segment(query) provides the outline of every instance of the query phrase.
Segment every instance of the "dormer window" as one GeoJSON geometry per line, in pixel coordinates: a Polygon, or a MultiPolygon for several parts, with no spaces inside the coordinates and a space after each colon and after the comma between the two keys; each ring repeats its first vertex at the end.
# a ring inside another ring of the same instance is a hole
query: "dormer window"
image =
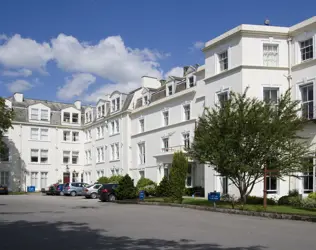
{"type": "Polygon", "coordinates": [[[97,118],[100,118],[105,116],[105,105],[104,104],[99,106],[98,105],[97,112],[97,118]]]}
{"type": "Polygon", "coordinates": [[[169,96],[173,94],[173,87],[174,86],[170,85],[167,87],[167,91],[168,95],[169,96]]]}
{"type": "Polygon", "coordinates": [[[148,102],[148,96],[144,96],[144,103],[147,104],[148,102]]]}
{"type": "Polygon", "coordinates": [[[120,97],[117,98],[112,100],[111,105],[111,110],[112,112],[119,111],[120,109],[120,97]]]}
{"type": "Polygon", "coordinates": [[[116,110],[120,110],[120,98],[117,98],[116,101],[116,110]]]}
{"type": "Polygon", "coordinates": [[[64,114],[63,121],[69,123],[70,123],[70,113],[68,112],[64,112],[64,114]]]}
{"type": "Polygon", "coordinates": [[[46,109],[41,109],[41,121],[48,121],[49,120],[48,113],[49,115],[49,111],[46,109]]]}
{"type": "Polygon", "coordinates": [[[30,119],[32,120],[49,121],[49,110],[47,109],[31,108],[31,109],[30,113],[31,111],[30,119]]]}
{"type": "Polygon", "coordinates": [[[72,116],[72,123],[78,123],[79,121],[79,114],[75,113],[73,113],[72,116]]]}
{"type": "Polygon", "coordinates": [[[38,120],[39,116],[39,109],[32,108],[31,111],[31,120],[38,120]]]}
{"type": "Polygon", "coordinates": [[[190,88],[194,86],[195,85],[194,81],[194,77],[193,76],[189,77],[188,81],[189,79],[189,86],[190,88]]]}
{"type": "Polygon", "coordinates": [[[92,111],[87,111],[85,114],[85,123],[88,123],[92,121],[92,111]]]}

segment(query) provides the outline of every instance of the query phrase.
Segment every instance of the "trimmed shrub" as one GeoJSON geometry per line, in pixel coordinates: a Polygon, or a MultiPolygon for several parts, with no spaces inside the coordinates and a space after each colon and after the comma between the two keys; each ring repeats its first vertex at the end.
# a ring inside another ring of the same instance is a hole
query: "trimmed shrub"
{"type": "Polygon", "coordinates": [[[290,205],[290,201],[289,200],[290,196],[282,196],[278,201],[278,205],[290,205]]]}
{"type": "Polygon", "coordinates": [[[104,184],[110,183],[109,182],[109,178],[107,177],[100,177],[97,181],[97,183],[104,184]]]}
{"type": "Polygon", "coordinates": [[[184,195],[189,196],[193,196],[191,195],[195,194],[201,197],[204,197],[205,193],[205,192],[204,188],[200,186],[195,186],[197,187],[189,188],[185,188],[184,195]]]}
{"type": "Polygon", "coordinates": [[[174,203],[182,203],[183,199],[182,197],[184,192],[185,186],[185,180],[187,175],[188,169],[188,162],[186,157],[183,152],[179,151],[181,152],[175,152],[173,156],[172,167],[170,173],[170,188],[171,186],[170,193],[170,201],[174,203]]]}
{"type": "Polygon", "coordinates": [[[316,199],[308,198],[306,198],[302,200],[301,201],[300,207],[306,209],[315,209],[316,207],[316,199]]]}
{"type": "Polygon", "coordinates": [[[292,196],[294,197],[289,197],[289,204],[294,207],[301,207],[301,198],[300,200],[299,196],[292,196]]]}
{"type": "Polygon", "coordinates": [[[309,193],[308,198],[316,200],[316,192],[311,192],[313,193],[309,193]]]}
{"type": "Polygon", "coordinates": [[[290,190],[288,194],[288,196],[292,197],[296,197],[299,196],[299,191],[296,189],[292,189],[294,190],[290,190]]]}
{"type": "Polygon", "coordinates": [[[136,189],[134,186],[133,180],[131,178],[127,173],[124,177],[122,177],[118,184],[119,184],[116,190],[115,191],[116,196],[118,200],[131,199],[137,198],[136,197],[136,189]]]}
{"type": "Polygon", "coordinates": [[[156,196],[156,187],[157,189],[156,183],[151,180],[152,179],[145,178],[141,178],[137,183],[136,187],[137,189],[138,194],[140,192],[138,191],[144,190],[146,196],[156,196]]]}
{"type": "Polygon", "coordinates": [[[156,195],[159,197],[168,197],[169,195],[170,188],[170,184],[168,179],[165,175],[162,180],[157,187],[156,191],[156,195]]]}
{"type": "MultiPolygon", "coordinates": [[[[264,201],[263,197],[249,196],[247,198],[246,204],[261,205],[263,204],[263,199],[264,201]]],[[[276,205],[276,201],[274,199],[268,198],[267,199],[267,205],[276,205]]]]}
{"type": "Polygon", "coordinates": [[[145,178],[141,178],[137,183],[136,187],[139,189],[139,188],[143,188],[147,186],[153,185],[155,184],[151,179],[145,178]]]}
{"type": "Polygon", "coordinates": [[[113,175],[115,176],[111,176],[108,180],[109,182],[107,183],[114,183],[118,184],[123,177],[124,176],[118,175],[113,175]]]}

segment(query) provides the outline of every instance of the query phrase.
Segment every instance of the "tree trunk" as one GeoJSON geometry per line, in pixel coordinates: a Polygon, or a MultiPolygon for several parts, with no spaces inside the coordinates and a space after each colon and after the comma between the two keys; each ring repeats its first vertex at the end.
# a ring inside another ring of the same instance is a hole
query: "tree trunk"
{"type": "Polygon", "coordinates": [[[240,195],[240,199],[243,205],[246,204],[247,198],[247,194],[246,196],[247,190],[248,189],[244,190],[246,189],[239,189],[240,195]]]}

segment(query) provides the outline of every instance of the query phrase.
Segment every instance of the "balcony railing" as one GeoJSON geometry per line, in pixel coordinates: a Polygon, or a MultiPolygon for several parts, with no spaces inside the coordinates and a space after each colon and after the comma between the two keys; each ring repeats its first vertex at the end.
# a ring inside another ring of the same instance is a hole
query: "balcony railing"
{"type": "Polygon", "coordinates": [[[185,153],[188,149],[189,148],[183,145],[181,145],[172,147],[164,148],[160,149],[163,151],[161,152],[168,153],[170,152],[171,153],[179,151],[184,151],[185,153]]]}

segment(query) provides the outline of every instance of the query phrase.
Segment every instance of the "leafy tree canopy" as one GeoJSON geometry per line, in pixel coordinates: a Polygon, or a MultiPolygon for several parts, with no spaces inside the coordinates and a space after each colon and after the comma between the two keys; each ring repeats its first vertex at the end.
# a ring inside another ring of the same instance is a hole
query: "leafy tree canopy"
{"type": "Polygon", "coordinates": [[[13,118],[14,114],[13,110],[9,108],[5,105],[5,99],[4,99],[0,97],[0,152],[2,152],[2,154],[5,147],[3,140],[2,141],[5,132],[7,132],[9,128],[12,128],[12,126],[11,122],[13,118]]]}
{"type": "Polygon", "coordinates": [[[191,157],[203,163],[208,163],[213,166],[218,173],[223,176],[227,176],[231,181],[239,190],[241,197],[245,201],[256,183],[262,179],[264,172],[264,165],[269,169],[278,170],[274,173],[280,178],[285,175],[291,175],[302,170],[306,165],[306,161],[302,161],[302,156],[307,156],[310,152],[310,147],[304,139],[298,136],[298,132],[302,130],[306,121],[297,115],[300,110],[298,101],[292,101],[289,89],[285,94],[280,97],[277,104],[247,97],[246,92],[242,94],[230,93],[230,98],[226,101],[219,104],[214,108],[206,108],[204,115],[200,118],[195,131],[195,137],[191,149],[189,153],[191,157]]]}

